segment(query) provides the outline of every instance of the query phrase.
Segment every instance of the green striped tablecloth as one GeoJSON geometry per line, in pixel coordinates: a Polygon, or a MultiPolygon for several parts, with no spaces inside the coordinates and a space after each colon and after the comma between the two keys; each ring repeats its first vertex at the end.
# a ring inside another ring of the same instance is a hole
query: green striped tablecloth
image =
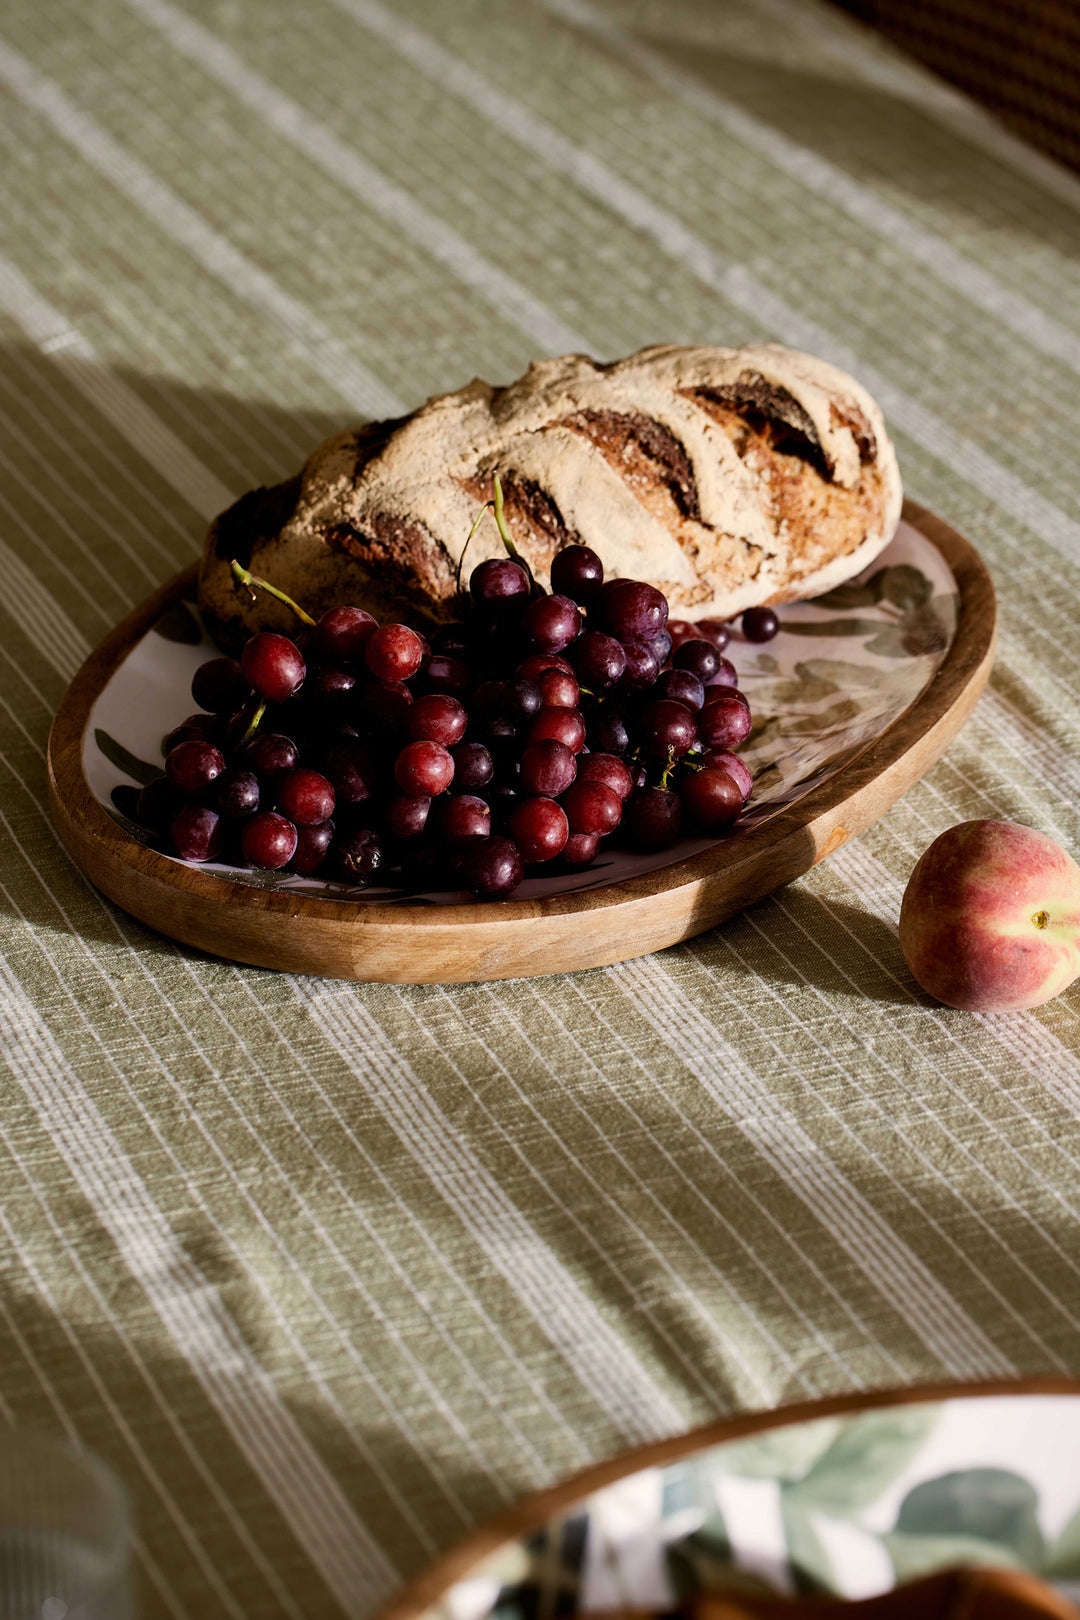
{"type": "Polygon", "coordinates": [[[731,1413],[839,1391],[1080,1367],[1080,998],[1074,991],[1035,1013],[981,1018],[934,1008],[913,989],[894,939],[899,894],[918,852],[949,823],[982,815],[1024,820],[1079,848],[1080,187],[814,0],[8,0],[0,19],[5,240],[0,261],[2,878],[0,1417],[72,1436],[112,1461],[137,1501],[141,1616],[367,1616],[432,1555],[520,1494],[635,1443],[731,1413]],[[973,537],[994,570],[1003,603],[1001,654],[992,689],[945,760],[864,838],[772,901],[689,945],[608,971],[483,987],[369,988],[238,969],[174,946],[104,904],[61,855],[45,811],[43,751],[50,715],[84,654],[129,607],[196,552],[207,518],[246,486],[285,475],[332,426],[409,406],[474,374],[508,381],[535,355],[578,347],[609,358],[654,340],[732,343],[769,337],[817,351],[858,372],[886,408],[910,492],[973,537]]]}

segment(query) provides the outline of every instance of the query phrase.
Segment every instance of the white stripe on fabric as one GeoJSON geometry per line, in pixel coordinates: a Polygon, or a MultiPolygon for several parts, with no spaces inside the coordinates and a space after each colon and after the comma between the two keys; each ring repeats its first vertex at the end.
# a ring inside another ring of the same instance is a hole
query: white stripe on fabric
{"type": "MultiPolygon", "coordinates": [[[[924,404],[893,383],[876,367],[865,362],[815,321],[790,306],[744,266],[727,261],[689,227],[604,163],[498,88],[490,80],[374,0],[332,0],[335,5],[387,41],[434,82],[465,100],[469,106],[658,245],[664,253],[753,319],[770,326],[785,343],[817,354],[862,379],[889,417],[931,456],[945,463],[1074,563],[1080,561],[1080,523],[997,461],[979,445],[961,435],[924,404]]],[[[164,6],[167,0],[128,0],[129,4],[164,6]]]]}
{"type": "MultiPolygon", "coordinates": [[[[234,496],[165,424],[145,407],[141,399],[102,363],[90,342],[67,323],[66,319],[37,292],[8,259],[0,256],[0,303],[59,370],[201,516],[209,519],[233,503],[234,496]]],[[[0,45],[0,72],[5,61],[0,45]]]]}
{"type": "Polygon", "coordinates": [[[388,1041],[378,1023],[348,986],[293,980],[297,995],[402,1142],[556,1348],[592,1398],[628,1441],[639,1442],[678,1432],[686,1423],[676,1404],[652,1380],[625,1343],[538,1235],[436,1103],[401,1054],[388,1041]]]}
{"type": "Polygon", "coordinates": [[[89,642],[37,577],[15,552],[0,539],[0,608],[14,619],[68,683],[91,651],[89,642]]]}
{"type": "MultiPolygon", "coordinates": [[[[61,1311],[48,1284],[14,1230],[4,1209],[0,1206],[0,1222],[13,1252],[42,1303],[52,1312],[60,1332],[80,1362],[102,1407],[164,1508],[204,1580],[228,1613],[242,1620],[245,1612],[222,1580],[202,1541],[156,1468],[151,1455],[131,1425],[122,1406],[113,1399],[78,1330],[71,1325],[69,1308],[61,1311]]],[[[91,1293],[101,1321],[109,1323],[144,1380],[159,1411],[204,1481],[208,1494],[258,1564],[264,1561],[259,1549],[235,1513],[227,1494],[220,1486],[194,1446],[126,1332],[123,1321],[111,1308],[61,1224],[54,1218],[35,1179],[20,1162],[21,1173],[50,1230],[91,1293]]],[[[297,1612],[271,1570],[264,1568],[270,1583],[291,1613],[297,1612]]],[[[18,1043],[4,1054],[18,1080],[15,1063],[22,1054],[18,1043]]],[[[8,1135],[0,1123],[0,1139],[15,1159],[8,1135]]],[[[0,1030],[5,1026],[5,997],[0,990],[0,1030]]],[[[65,1423],[70,1439],[75,1438],[69,1419],[65,1423]]],[[[56,1404],[50,1384],[50,1399],[56,1404]]]]}
{"type": "Polygon", "coordinates": [[[242,102],[328,172],[335,181],[351,190],[359,199],[450,270],[464,284],[470,286],[550,354],[587,348],[586,340],[502,270],[491,264],[454,230],[364,159],[295,101],[249,67],[220,39],[167,0],[126,0],[129,5],[203,71],[213,75],[242,102]]]}
{"type": "Polygon", "coordinates": [[[135,1168],[6,963],[0,960],[0,976],[9,992],[3,1007],[6,1047],[24,1091],[100,1221],[155,1308],[229,1432],[345,1612],[351,1612],[358,1592],[389,1595],[397,1576],[384,1551],[366,1529],[247,1346],[216,1291],[182,1248],[135,1168]]]}
{"type": "MultiPolygon", "coordinates": [[[[1080,337],[1019,293],[1003,284],[981,265],[958,252],[948,242],[821,155],[800,144],[665,59],[660,52],[635,40],[614,21],[583,0],[538,0],[549,12],[592,34],[745,145],[757,151],[802,186],[820,196],[890,242],[907,256],[933,272],[939,279],[1036,348],[1076,372],[1080,372],[1080,337]]],[[[364,0],[349,0],[350,6],[369,10],[364,0]]]]}
{"type": "Polygon", "coordinates": [[[655,1027],[662,1032],[681,1061],[824,1225],[833,1240],[907,1319],[927,1347],[952,1372],[976,1376],[1014,1372],[1013,1365],[892,1228],[749,1067],[739,1052],[701,1015],[654,958],[635,960],[607,973],[636,992],[655,1027]]]}
{"type": "MultiPolygon", "coordinates": [[[[698,1317],[754,1391],[757,1399],[767,1402],[773,1394],[754,1362],[755,1350],[748,1351],[726,1332],[719,1314],[725,1301],[721,1300],[715,1314],[687,1284],[638,1220],[606,1190],[597,1176],[573,1150],[571,1140],[554,1131],[503,1062],[473,1028],[472,1037],[482,1043],[485,1055],[540,1126],[557,1144],[602,1202],[631,1228],[634,1236],[667,1276],[681,1302],[698,1317]]],[[[687,1355],[687,1348],[679,1344],[624,1273],[599,1237],[524,1152],[496,1114],[475,1091],[475,1101],[488,1120],[493,1131],[514,1154],[551,1202],[604,1264],[612,1269],[633,1299],[635,1309],[701,1390],[715,1398],[715,1387],[708,1374],[687,1355]]],[[[738,1308],[752,1328],[787,1372],[797,1376],[796,1362],[736,1286],[694,1238],[674,1219],[611,1141],[609,1149],[635,1181],[641,1194],[696,1252],[698,1263],[738,1308]]],[[[519,1039],[528,1043],[539,1062],[544,1061],[505,1001],[497,1002],[498,1017],[511,1023],[519,1039]]],[[[444,987],[441,992],[450,1015],[467,1022],[444,987]]],[[[464,1084],[469,1084],[463,1071],[446,1052],[444,1057],[464,1084]]],[[[733,1238],[729,1224],[718,1218],[733,1238]]],[[[828,1345],[820,1345],[824,1353],[830,1353],[828,1345]]],[[[494,1000],[494,993],[487,989],[489,999],[494,1000]]]]}
{"type": "Polygon", "coordinates": [[[291,345],[359,411],[373,417],[400,415],[406,408],[401,400],[354,357],[317,317],[241,253],[66,96],[58,87],[8,44],[0,40],[0,81],[41,116],[117,189],[127,196],[235,295],[260,310],[287,336],[291,345]]]}

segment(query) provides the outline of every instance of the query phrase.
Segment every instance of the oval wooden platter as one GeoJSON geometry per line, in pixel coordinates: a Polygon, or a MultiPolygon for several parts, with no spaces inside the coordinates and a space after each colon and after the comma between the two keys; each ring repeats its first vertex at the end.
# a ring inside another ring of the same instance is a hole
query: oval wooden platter
{"type": "Polygon", "coordinates": [[[991,672],[997,611],[991,577],[972,546],[946,523],[909,501],[903,516],[942,552],[960,591],[957,633],[930,685],[906,711],[841,770],[786,807],[690,859],[609,885],[540,899],[439,906],[380,905],[249,886],[177,862],[141,845],[112,820],[90,790],[82,766],[83,740],[94,704],[117,667],[171,603],[191,589],[194,570],[188,569],[148,599],[105,639],[76,676],[55,719],[47,746],[51,810],[63,842],[82,871],[109,899],[142,921],[178,940],[227,959],[293,972],[367,981],[456,982],[512,978],[602,966],[651,952],[705,931],[794,879],[872,823],[935,762],[969,715],[991,672]]]}

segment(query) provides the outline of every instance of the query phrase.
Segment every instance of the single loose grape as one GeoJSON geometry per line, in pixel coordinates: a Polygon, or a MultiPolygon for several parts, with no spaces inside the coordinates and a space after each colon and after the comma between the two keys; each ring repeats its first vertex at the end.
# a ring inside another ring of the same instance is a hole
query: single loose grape
{"type": "Polygon", "coordinates": [[[779,629],[779,618],[770,606],[758,606],[747,609],[742,615],[742,631],[747,640],[757,643],[765,642],[775,637],[779,629]]]}

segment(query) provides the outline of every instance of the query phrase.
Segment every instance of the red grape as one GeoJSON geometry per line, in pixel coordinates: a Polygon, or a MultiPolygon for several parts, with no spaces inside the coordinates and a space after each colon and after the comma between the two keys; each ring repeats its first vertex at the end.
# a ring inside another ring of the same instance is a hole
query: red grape
{"type": "Polygon", "coordinates": [[[641,749],[650,759],[665,760],[669,755],[676,759],[682,757],[697,739],[698,730],[693,713],[683,704],[672,700],[662,699],[648,705],[641,715],[640,723],[641,749]]]}
{"type": "Polygon", "coordinates": [[[244,860],[251,866],[266,870],[278,870],[286,866],[294,857],[298,840],[297,827],[289,820],[274,811],[259,811],[243,825],[240,836],[240,846],[244,860]]]}
{"type": "Polygon", "coordinates": [[[691,629],[698,635],[712,642],[718,651],[722,652],[730,640],[730,628],[727,622],[716,618],[707,618],[698,621],[691,629]]]}
{"type": "Polygon", "coordinates": [[[480,743],[466,741],[451,750],[454,766],[454,782],[460,792],[473,793],[489,785],[494,773],[494,763],[490,751],[480,743]]]}
{"type": "Polygon", "coordinates": [[[466,887],[479,899],[504,899],[523,881],[524,865],[521,852],[512,840],[502,837],[494,836],[472,844],[463,854],[461,869],[461,875],[466,887]]]}
{"type": "Polygon", "coordinates": [[[752,720],[748,707],[736,698],[728,697],[707,706],[699,718],[699,731],[701,740],[706,747],[732,750],[746,739],[752,727],[752,720]]]}
{"type": "Polygon", "coordinates": [[[416,796],[435,797],[449,788],[454,776],[454,760],[445,747],[431,740],[419,740],[410,743],[399,753],[394,768],[395,779],[402,792],[416,796]]]}
{"type": "Polygon", "coordinates": [[[263,631],[255,634],[244,647],[241,660],[243,676],[256,694],[265,701],[279,703],[285,701],[299,691],[305,679],[306,667],[299,649],[292,640],[275,632],[263,631]]]}
{"type": "Polygon", "coordinates": [[[601,691],[617,683],[624,674],[626,667],[626,652],[619,641],[601,631],[587,630],[578,640],[573,648],[573,660],[577,677],[581,685],[594,691],[601,691]]]}
{"type": "Polygon", "coordinates": [[[271,781],[283,772],[293,768],[298,764],[299,750],[291,738],[279,733],[268,732],[256,736],[239,755],[245,768],[255,773],[262,782],[271,781]]]}
{"type": "Polygon", "coordinates": [[[255,813],[259,809],[260,799],[260,785],[257,777],[252,771],[234,767],[224,772],[214,783],[213,803],[219,814],[229,820],[238,820],[255,813]]]}
{"type": "Polygon", "coordinates": [[[424,647],[419,634],[403,624],[393,623],[378,628],[367,641],[364,656],[368,667],[378,680],[389,683],[406,681],[419,670],[424,654],[424,647]]]}
{"type": "Polygon", "coordinates": [[[554,669],[560,670],[569,675],[573,676],[573,668],[567,660],[555,653],[533,653],[520,663],[516,671],[517,675],[525,679],[536,681],[545,670],[554,669]]]}
{"type": "Polygon", "coordinates": [[[342,881],[357,886],[367,885],[383,863],[383,849],[378,834],[368,827],[358,827],[340,837],[335,843],[332,852],[332,868],[334,875],[342,881]]]}
{"type": "Polygon", "coordinates": [[[374,797],[384,772],[382,765],[373,748],[361,742],[341,742],[326,754],[325,771],[334,791],[337,804],[352,807],[366,803],[374,797]]]}
{"type": "Polygon", "coordinates": [[[668,618],[668,604],[662,593],[653,587],[642,582],[623,580],[605,586],[599,603],[605,627],[619,641],[640,640],[645,641],[664,629],[668,618]]]}
{"type": "Polygon", "coordinates": [[[743,797],[738,784],[726,770],[705,768],[689,774],[680,784],[680,798],[686,815],[695,828],[708,834],[720,835],[732,827],[742,809],[743,797]]]}
{"type": "Polygon", "coordinates": [[[378,627],[378,622],[371,614],[356,606],[341,605],[326,610],[318,621],[313,634],[313,646],[319,657],[328,662],[349,664],[362,661],[367,643],[378,627]]]}
{"type": "Polygon", "coordinates": [[[197,794],[204,792],[225,769],[224,756],[208,742],[193,740],[180,743],[170,751],[165,760],[165,772],[172,785],[184,793],[197,794]]]}
{"type": "Polygon", "coordinates": [[[557,552],[551,564],[550,577],[552,592],[570,597],[576,603],[584,605],[592,601],[598,594],[603,583],[604,572],[601,560],[591,548],[581,545],[570,545],[557,552]]]}
{"type": "Polygon", "coordinates": [[[473,795],[460,793],[448,795],[439,802],[436,819],[436,835],[448,849],[455,851],[463,850],[476,841],[491,836],[491,810],[484,800],[473,795]]]}
{"type": "Polygon", "coordinates": [[[539,688],[535,683],[521,676],[517,676],[504,682],[500,699],[500,711],[505,717],[517,722],[535,715],[543,705],[539,688]]]}
{"type": "Polygon", "coordinates": [[[718,660],[717,669],[706,684],[707,689],[723,686],[733,687],[737,685],[738,678],[735,666],[725,657],[721,655],[718,660]]]}
{"type": "Polygon", "coordinates": [[[602,836],[611,832],[618,826],[623,814],[623,802],[621,797],[601,780],[577,781],[562,797],[561,802],[566,814],[571,832],[596,834],[602,836]]]}
{"type": "Polygon", "coordinates": [[[695,639],[702,633],[697,625],[685,619],[668,619],[666,629],[671,638],[673,647],[676,648],[686,641],[695,639]]]}
{"type": "Polygon", "coordinates": [[[542,706],[577,709],[580,699],[580,688],[574,676],[562,670],[551,668],[540,673],[535,682],[540,694],[542,706]]]}
{"type": "Polygon", "coordinates": [[[704,767],[725,770],[732,776],[740,790],[744,803],[749,796],[753,785],[753,776],[745,762],[735,754],[721,749],[710,749],[701,758],[700,762],[704,767]]]}
{"type": "Polygon", "coordinates": [[[678,796],[673,791],[659,787],[643,787],[634,793],[627,803],[624,823],[633,843],[643,851],[658,851],[671,847],[680,837],[682,822],[682,813],[678,796]]]}
{"type": "Polygon", "coordinates": [[[297,828],[297,846],[289,866],[290,870],[301,875],[310,876],[318,872],[325,861],[334,837],[335,829],[333,821],[328,820],[315,826],[297,828]]]}
{"type": "Polygon", "coordinates": [[[231,714],[241,707],[250,695],[250,688],[245,680],[239,663],[231,658],[217,658],[204,663],[196,670],[191,683],[192,697],[199,708],[216,713],[231,714]]]}
{"type": "Polygon", "coordinates": [[[646,691],[654,685],[659,675],[662,662],[650,646],[643,642],[631,641],[624,644],[625,668],[618,684],[622,690],[633,692],[646,691]]]}
{"type": "Polygon", "coordinates": [[[434,741],[448,748],[456,744],[464,737],[467,724],[466,710],[454,697],[443,694],[430,694],[420,698],[408,709],[405,719],[405,732],[411,739],[434,741]]]}
{"type": "Polygon", "coordinates": [[[522,800],[516,805],[509,818],[508,829],[511,838],[520,850],[526,864],[537,864],[551,859],[560,854],[565,845],[569,831],[567,815],[561,806],[548,797],[531,797],[522,800]]]}
{"type": "Polygon", "coordinates": [[[189,717],[167,734],[162,743],[162,753],[166,756],[182,743],[189,741],[207,741],[215,744],[222,739],[221,735],[220,716],[200,713],[189,717]]]}
{"type": "Polygon", "coordinates": [[[485,560],[474,568],[470,577],[469,592],[474,602],[489,613],[503,614],[507,609],[522,605],[528,600],[531,589],[529,577],[520,565],[508,558],[502,557],[485,560]]]}
{"type": "Polygon", "coordinates": [[[664,672],[657,685],[658,697],[679,702],[696,712],[703,707],[705,700],[705,688],[701,680],[688,670],[676,668],[664,672]]]}
{"type": "Polygon", "coordinates": [[[298,826],[314,826],[326,821],[334,814],[335,794],[332,784],[323,774],[310,769],[298,768],[284,774],[276,780],[274,788],[278,810],[298,826]]]}
{"type": "Polygon", "coordinates": [[[157,831],[164,831],[171,823],[184,804],[184,796],[163,775],[155,778],[141,789],[136,806],[135,818],[140,826],[157,831]]]}
{"type": "Polygon", "coordinates": [[[392,731],[402,726],[408,710],[413,702],[413,694],[403,681],[381,681],[373,680],[364,684],[360,692],[360,706],[364,714],[382,731],[392,731]]]}
{"type": "Polygon", "coordinates": [[[624,801],[630,796],[633,786],[630,770],[621,759],[609,753],[596,752],[579,757],[577,775],[579,781],[598,781],[611,789],[624,801]]]}
{"type": "Polygon", "coordinates": [[[672,667],[689,671],[705,683],[715,675],[719,667],[720,653],[712,642],[702,639],[690,639],[682,642],[675,650],[672,656],[672,667]]]}
{"type": "Polygon", "coordinates": [[[594,751],[603,752],[621,757],[628,752],[630,746],[629,733],[624,716],[606,707],[601,713],[590,720],[588,732],[589,744],[594,751]]]}
{"type": "Polygon", "coordinates": [[[468,666],[456,657],[436,653],[423,659],[419,675],[419,680],[425,692],[444,694],[462,698],[471,684],[468,666]]]}
{"type": "Polygon", "coordinates": [[[224,841],[222,823],[216,812],[200,804],[186,804],[177,813],[170,825],[170,835],[175,852],[181,859],[199,862],[214,860],[221,852],[224,841]]]}
{"type": "Polygon", "coordinates": [[[543,707],[533,720],[528,731],[528,743],[551,739],[561,742],[574,753],[579,753],[585,743],[586,730],[584,721],[579,711],[552,707],[543,707]]]}
{"type": "Polygon", "coordinates": [[[566,865],[576,868],[588,866],[595,858],[600,841],[599,834],[570,833],[562,853],[562,858],[566,865]]]}
{"type": "Polygon", "coordinates": [[[402,794],[391,797],[384,806],[384,825],[388,834],[397,841],[406,842],[420,838],[426,830],[431,803],[430,798],[402,794]]]}
{"type": "Polygon", "coordinates": [[[334,665],[322,665],[309,674],[305,687],[305,698],[323,705],[341,708],[348,700],[357,686],[357,677],[354,672],[334,665]]]}
{"type": "Polygon", "coordinates": [[[530,645],[539,651],[557,653],[574,641],[580,632],[582,621],[579,609],[569,597],[555,595],[538,598],[530,603],[522,616],[521,628],[530,645]]]}
{"type": "Polygon", "coordinates": [[[522,791],[528,794],[557,798],[574,782],[577,766],[574,753],[562,743],[554,739],[544,739],[528,745],[522,755],[520,765],[520,783],[522,791]]]}
{"type": "Polygon", "coordinates": [[[747,640],[757,643],[765,642],[775,637],[779,629],[779,619],[771,607],[762,605],[747,609],[742,616],[742,631],[747,640]]]}

